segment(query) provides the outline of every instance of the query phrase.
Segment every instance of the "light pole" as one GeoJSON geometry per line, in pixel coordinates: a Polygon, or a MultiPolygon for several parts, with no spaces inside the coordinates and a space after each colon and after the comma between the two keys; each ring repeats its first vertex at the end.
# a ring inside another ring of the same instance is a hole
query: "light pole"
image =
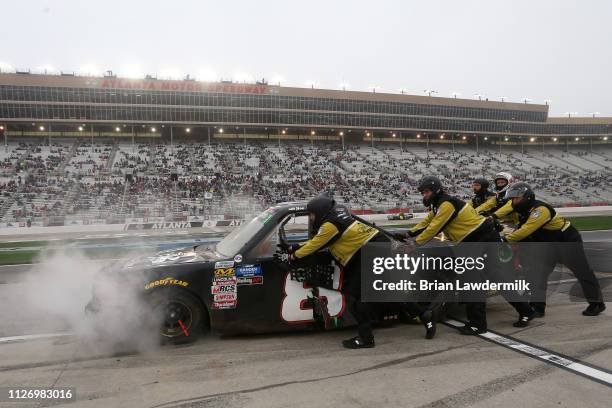
{"type": "Polygon", "coordinates": [[[479,136],[477,135],[475,135],[476,147],[476,152],[478,155],[479,151],[479,136]]]}
{"type": "Polygon", "coordinates": [[[403,155],[403,139],[402,141],[403,137],[401,130],[399,133],[400,139],[400,154],[403,155]]]}
{"type": "Polygon", "coordinates": [[[278,129],[277,133],[278,137],[278,147],[280,153],[280,137],[281,133],[284,134],[284,130],[282,130],[278,129]]]}
{"type": "MultiPolygon", "coordinates": [[[[118,134],[121,130],[121,128],[117,126],[115,129],[115,130],[118,134]]],[[[93,141],[92,144],[92,153],[94,150],[93,145],[93,141]]]]}
{"type": "MultiPolygon", "coordinates": [[[[82,126],[78,126],[79,136],[81,136],[84,129],[84,127],[82,126]]],[[[81,137],[77,138],[80,139],[80,138],[81,137]]]]}
{"type": "Polygon", "coordinates": [[[344,133],[342,130],[339,135],[341,136],[342,144],[342,150],[345,151],[345,146],[344,133]]]}

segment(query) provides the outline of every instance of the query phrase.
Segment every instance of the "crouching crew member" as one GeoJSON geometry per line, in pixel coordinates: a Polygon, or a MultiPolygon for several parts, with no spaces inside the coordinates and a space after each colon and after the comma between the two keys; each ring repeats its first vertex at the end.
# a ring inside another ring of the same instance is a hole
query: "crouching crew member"
{"type": "Polygon", "coordinates": [[[311,224],[314,230],[318,231],[316,235],[301,245],[290,254],[290,261],[306,257],[324,248],[328,248],[331,254],[338,263],[344,267],[344,286],[342,291],[352,300],[352,312],[358,323],[358,336],[343,341],[343,346],[347,348],[370,348],[375,346],[372,328],[372,305],[361,301],[361,248],[370,241],[382,239],[378,230],[362,223],[353,218],[346,207],[335,203],[329,196],[322,194],[308,202],[307,207],[311,224]]]}
{"type": "MultiPolygon", "coordinates": [[[[449,240],[456,242],[501,242],[501,238],[494,226],[493,222],[478,214],[472,206],[457,198],[446,194],[439,179],[433,176],[426,176],[419,182],[418,189],[423,197],[423,203],[426,207],[430,207],[430,211],[424,219],[408,231],[404,236],[415,237],[416,245],[424,245],[442,231],[449,240]]],[[[478,302],[469,302],[466,309],[468,324],[460,329],[460,333],[469,335],[483,333],[487,331],[485,295],[482,295],[483,300],[478,302]]],[[[514,327],[525,327],[534,316],[534,312],[527,302],[509,302],[519,312],[519,320],[514,323],[514,327]]],[[[493,255],[488,259],[494,259],[493,255]]]]}
{"type": "MultiPolygon", "coordinates": [[[[595,316],[605,310],[601,289],[598,281],[586,258],[581,236],[577,229],[566,220],[558,215],[552,206],[544,202],[535,199],[535,194],[528,184],[520,182],[513,185],[506,191],[505,198],[512,201],[512,208],[519,216],[519,228],[504,237],[509,242],[542,242],[551,243],[544,248],[538,247],[537,252],[529,262],[538,265],[533,272],[533,278],[537,279],[536,287],[539,291],[538,296],[545,298],[548,278],[557,263],[563,264],[569,268],[578,280],[589,305],[581,314],[588,316],[595,316]],[[569,244],[554,245],[555,243],[573,243],[569,244]]],[[[544,301],[531,303],[539,316],[544,316],[546,303],[544,301]]]]}

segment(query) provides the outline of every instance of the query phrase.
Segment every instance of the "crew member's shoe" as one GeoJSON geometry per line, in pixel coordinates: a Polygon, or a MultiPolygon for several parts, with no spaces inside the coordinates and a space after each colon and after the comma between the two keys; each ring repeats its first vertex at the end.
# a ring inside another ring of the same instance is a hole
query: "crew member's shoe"
{"type": "Polygon", "coordinates": [[[517,321],[518,322],[513,323],[513,326],[519,328],[528,326],[530,321],[535,318],[538,312],[536,310],[532,310],[532,312],[528,315],[521,315],[517,321]]]}
{"type": "Polygon", "coordinates": [[[369,339],[364,339],[358,336],[352,338],[344,340],[342,342],[343,347],[350,349],[371,348],[375,347],[375,343],[373,338],[369,339]]]}
{"type": "Polygon", "coordinates": [[[436,333],[437,325],[435,320],[435,316],[432,310],[426,310],[421,314],[420,319],[425,326],[426,332],[425,339],[433,339],[436,333]]]}
{"type": "Polygon", "coordinates": [[[482,334],[487,332],[487,330],[485,329],[481,329],[473,326],[467,325],[464,326],[459,328],[459,330],[460,334],[465,335],[477,335],[482,334]]]}
{"type": "Polygon", "coordinates": [[[585,316],[596,316],[598,315],[606,309],[605,303],[601,302],[593,302],[588,304],[590,305],[581,313],[585,316]]]}
{"type": "Polygon", "coordinates": [[[541,318],[545,316],[545,312],[546,304],[545,302],[530,302],[530,305],[536,313],[534,317],[537,318],[541,318]]]}

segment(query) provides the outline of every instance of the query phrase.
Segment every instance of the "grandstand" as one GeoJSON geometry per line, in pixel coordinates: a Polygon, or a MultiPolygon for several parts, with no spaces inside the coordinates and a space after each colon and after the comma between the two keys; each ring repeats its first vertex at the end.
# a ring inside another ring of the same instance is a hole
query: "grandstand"
{"type": "Polygon", "coordinates": [[[612,204],[612,118],[549,118],[547,105],[522,104],[415,96],[292,88],[255,84],[217,84],[188,81],[125,80],[112,77],[100,78],[19,74],[0,74],[0,135],[5,143],[0,149],[0,224],[32,222],[44,225],[62,225],[67,222],[125,222],[126,218],[163,217],[168,220],[183,220],[191,216],[245,216],[277,202],[305,199],[326,189],[357,212],[378,212],[421,208],[421,199],[415,188],[417,181],[425,174],[439,174],[450,192],[468,198],[472,178],[505,170],[532,184],[540,197],[558,206],[612,204]]]}
{"type": "Polygon", "coordinates": [[[80,140],[56,140],[49,146],[34,142],[10,142],[3,151],[4,165],[0,181],[2,200],[0,211],[1,222],[36,221],[51,217],[86,219],[123,219],[127,217],[164,217],[176,220],[195,215],[222,214],[242,215],[281,201],[305,199],[323,190],[333,191],[336,199],[362,211],[387,211],[400,208],[420,208],[421,199],[415,188],[417,180],[425,174],[440,174],[449,191],[466,198],[470,195],[471,180],[478,175],[492,176],[498,170],[507,170],[534,185],[540,196],[556,205],[588,205],[612,203],[612,147],[601,147],[595,154],[582,149],[567,153],[560,149],[550,149],[543,153],[532,147],[524,152],[509,149],[501,152],[484,148],[477,153],[469,145],[451,150],[445,145],[436,145],[427,150],[421,145],[406,144],[401,149],[393,145],[373,147],[363,144],[350,145],[344,150],[336,143],[322,143],[313,147],[309,142],[287,142],[280,145],[267,141],[258,141],[247,144],[219,140],[211,144],[194,142],[171,145],[155,142],[129,146],[118,140],[88,145],[80,140]]]}

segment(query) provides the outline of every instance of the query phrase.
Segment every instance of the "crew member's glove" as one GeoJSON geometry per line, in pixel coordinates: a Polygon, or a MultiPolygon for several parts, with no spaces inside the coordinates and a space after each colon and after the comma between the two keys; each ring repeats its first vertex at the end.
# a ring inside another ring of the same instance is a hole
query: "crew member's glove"
{"type": "Polygon", "coordinates": [[[417,237],[415,236],[419,235],[420,231],[416,231],[408,230],[406,234],[410,237],[417,237]]]}
{"type": "Polygon", "coordinates": [[[287,249],[287,252],[291,254],[297,251],[301,246],[300,244],[292,244],[294,245],[290,245],[287,249]]]}
{"type": "Polygon", "coordinates": [[[407,238],[403,243],[402,249],[404,253],[409,254],[413,253],[416,249],[417,246],[415,241],[416,240],[407,238]]]}
{"type": "Polygon", "coordinates": [[[288,254],[284,252],[278,253],[280,252],[277,252],[273,254],[273,258],[276,262],[285,263],[289,262],[289,254],[288,254]]]}
{"type": "Polygon", "coordinates": [[[508,241],[506,237],[504,236],[501,237],[502,242],[506,242],[507,244],[508,241]]]}
{"type": "Polygon", "coordinates": [[[497,232],[502,232],[504,229],[503,225],[495,219],[494,220],[494,226],[497,232]]]}
{"type": "Polygon", "coordinates": [[[282,243],[278,243],[277,246],[281,252],[288,252],[290,247],[290,245],[285,244],[287,243],[280,242],[282,243]]]}
{"type": "Polygon", "coordinates": [[[299,249],[301,245],[300,244],[296,244],[290,245],[280,243],[276,245],[279,248],[284,252],[291,253],[293,253],[299,249]]]}
{"type": "Polygon", "coordinates": [[[395,232],[397,233],[393,233],[392,235],[394,239],[399,241],[403,241],[408,237],[407,233],[399,232],[395,232]]]}

